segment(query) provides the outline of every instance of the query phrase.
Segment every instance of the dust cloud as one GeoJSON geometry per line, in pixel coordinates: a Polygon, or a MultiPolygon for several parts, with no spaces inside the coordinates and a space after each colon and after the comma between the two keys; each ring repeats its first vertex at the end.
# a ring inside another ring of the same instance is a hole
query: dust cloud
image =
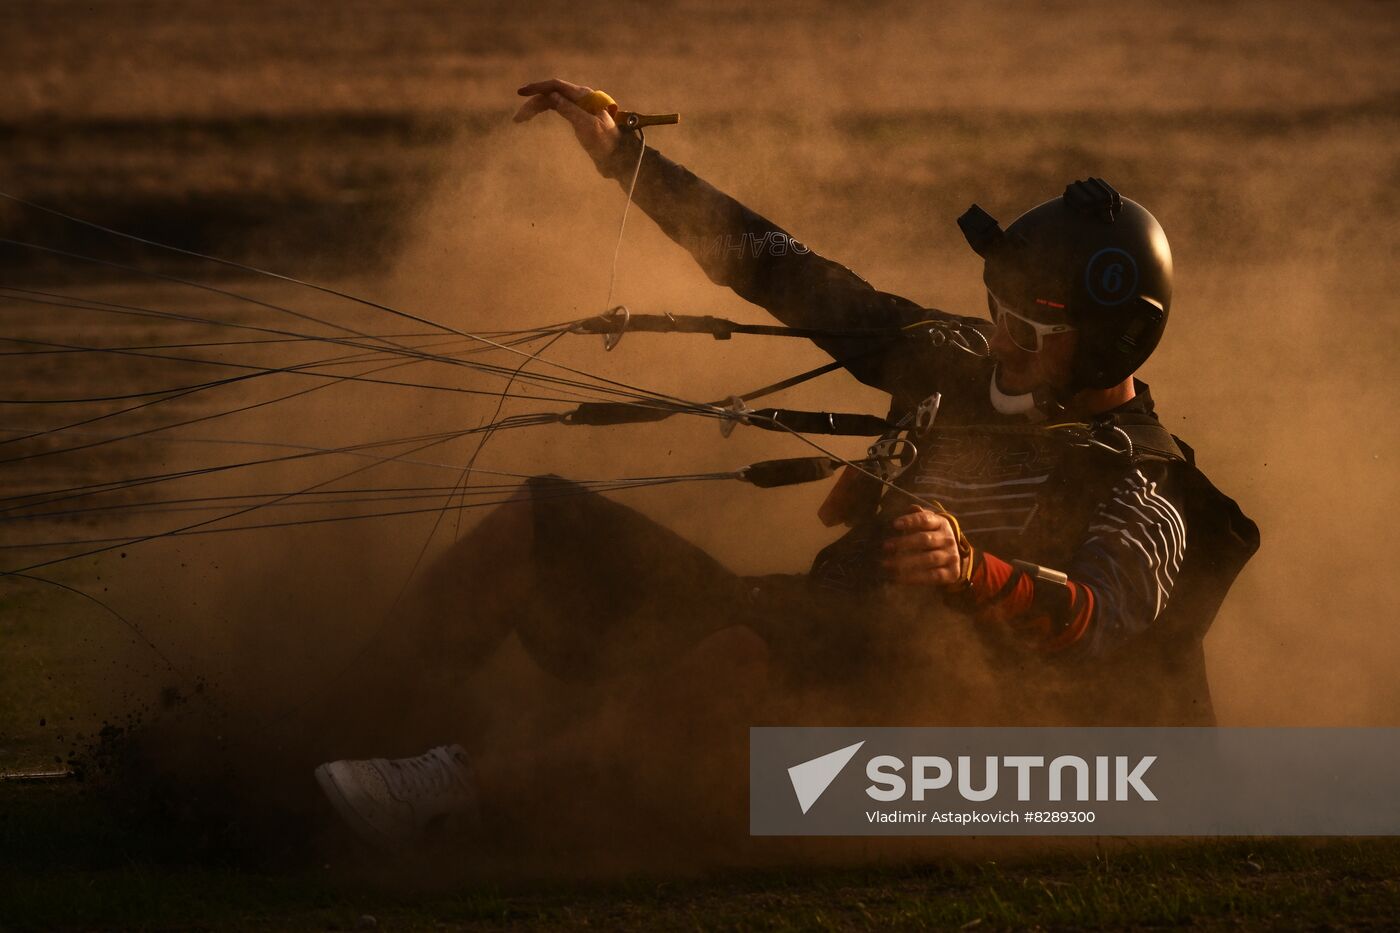
{"type": "MultiPolygon", "coordinates": [[[[640,5],[596,28],[572,6],[423,5],[385,29],[384,68],[329,82],[355,28],[328,23],[311,58],[241,42],[241,67],[201,87],[192,59],[169,52],[200,31],[146,37],[173,62],[165,73],[140,72],[131,98],[99,92],[93,64],[50,86],[38,68],[23,76],[8,115],[19,127],[54,111],[72,120],[250,118],[373,109],[435,115],[470,110],[464,125],[397,164],[425,174],[418,196],[395,206],[379,269],[349,277],[349,290],[463,332],[529,328],[601,313],[609,297],[638,311],[713,314],[760,322],[765,315],[712,283],[634,207],[613,269],[625,196],[598,175],[553,114],[521,127],[509,124],[517,83],[555,75],[607,89],[628,108],[682,112],[682,125],[651,130],[647,141],[880,288],[950,312],[979,313],[980,269],[953,220],[974,199],[1005,222],[1081,177],[1098,174],[1157,214],[1172,242],[1178,279],[1165,342],[1144,371],[1165,424],[1196,448],[1201,467],[1261,525],[1264,546],[1237,583],[1205,645],[1221,725],[1397,725],[1400,583],[1378,570],[1396,543],[1392,364],[1400,334],[1383,279],[1395,256],[1397,82],[1391,67],[1397,28],[1381,7],[1242,4],[879,5],[863,13],[799,4],[656,10],[640,5]]],[[[311,820],[305,767],[337,751],[324,716],[339,717],[355,754],[408,754],[412,743],[471,737],[520,863],[539,870],[541,846],[572,865],[587,850],[594,868],[796,857],[787,847],[744,841],[742,722],[861,717],[859,700],[797,697],[764,706],[765,648],[739,628],[720,633],[660,677],[650,670],[578,697],[539,672],[513,638],[470,674],[391,647],[411,586],[482,522],[485,510],[149,543],[115,566],[112,597],[186,673],[200,671],[215,702],[190,699],[142,741],[165,771],[280,774],[253,805],[311,820]],[[309,712],[357,683],[369,660],[375,688],[332,714],[309,712]],[[357,733],[394,731],[401,747],[374,752],[357,733]],[[395,676],[420,688],[412,701],[394,691],[395,676]],[[581,789],[562,796],[562,773],[581,789]]],[[[808,453],[795,440],[743,429],[724,440],[710,421],[679,419],[611,430],[557,426],[498,433],[482,450],[473,483],[510,487],[524,474],[598,478],[731,471],[755,460],[808,453]]],[[[825,486],[760,491],[735,482],[634,489],[618,497],[745,574],[799,573],[833,534],[814,519],[825,486]]],[[[632,335],[606,354],[599,338],[565,337],[542,353],[544,360],[695,401],[723,398],[826,362],[817,349],[797,343],[632,335]]],[[[493,416],[496,398],[356,384],[244,415],[238,435],[324,447],[468,428],[493,416]]],[[[453,485],[480,438],[469,437],[411,455],[437,465],[379,465],[373,486],[453,485]]],[[[789,407],[883,412],[881,395],[837,374],[784,394],[789,407]]],[[[295,462],[207,482],[219,495],[308,487],[327,471],[295,462]]],[[[296,300],[367,332],[417,331],[416,323],[304,294],[296,300]]],[[[911,694],[898,713],[911,723],[952,715],[911,694]]],[[[999,685],[972,660],[964,672],[972,697],[994,696],[999,685]]],[[[911,847],[838,846],[818,857],[884,857],[911,847]]],[[[448,373],[441,386],[501,390],[502,380],[448,373]]],[[[142,669],[122,689],[135,694],[175,674],[142,669]]],[[[567,403],[510,400],[501,413],[562,410],[567,403]]],[[[451,625],[471,626],[476,605],[464,601],[451,625]]],[[[862,445],[837,439],[828,446],[848,457],[862,445]]],[[[535,360],[527,372],[565,373],[535,360]]]]}

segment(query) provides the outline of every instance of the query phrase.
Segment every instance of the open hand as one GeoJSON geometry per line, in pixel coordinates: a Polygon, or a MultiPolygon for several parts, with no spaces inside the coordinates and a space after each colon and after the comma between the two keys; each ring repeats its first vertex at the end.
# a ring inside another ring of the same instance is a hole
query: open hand
{"type": "Polygon", "coordinates": [[[596,162],[600,162],[612,154],[619,144],[621,133],[611,113],[605,111],[595,114],[581,108],[574,103],[591,93],[593,88],[577,85],[557,78],[528,84],[519,88],[517,94],[528,98],[514,116],[514,122],[522,123],[547,110],[553,110],[569,121],[580,144],[596,162]]]}

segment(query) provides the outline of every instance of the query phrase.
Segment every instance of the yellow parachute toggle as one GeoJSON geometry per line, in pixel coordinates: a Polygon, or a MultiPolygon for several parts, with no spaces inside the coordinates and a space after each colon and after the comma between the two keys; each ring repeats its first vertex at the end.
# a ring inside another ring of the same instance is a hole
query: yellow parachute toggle
{"type": "Polygon", "coordinates": [[[680,114],[644,114],[620,110],[616,101],[604,91],[594,90],[574,101],[575,105],[588,112],[597,115],[606,111],[612,116],[618,125],[624,129],[633,130],[648,126],[678,124],[680,114]]]}
{"type": "Polygon", "coordinates": [[[615,115],[618,107],[617,102],[606,92],[599,90],[595,90],[574,101],[577,106],[586,111],[596,115],[605,111],[615,115]]]}

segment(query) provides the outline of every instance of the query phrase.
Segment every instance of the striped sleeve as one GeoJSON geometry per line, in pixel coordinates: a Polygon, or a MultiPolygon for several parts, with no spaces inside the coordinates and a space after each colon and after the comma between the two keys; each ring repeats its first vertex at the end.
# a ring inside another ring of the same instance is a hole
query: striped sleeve
{"type": "Polygon", "coordinates": [[[1099,503],[1061,581],[1039,578],[1023,564],[976,551],[969,585],[958,599],[967,603],[980,621],[1003,628],[1039,652],[1095,656],[1106,654],[1148,629],[1164,612],[1182,568],[1186,543],[1185,511],[1168,463],[1154,462],[1134,467],[1117,482],[1106,499],[1099,503]]]}
{"type": "Polygon", "coordinates": [[[1170,599],[1184,561],[1187,538],[1184,504],[1167,462],[1151,462],[1133,467],[1117,484],[1097,509],[1067,571],[1070,578],[1093,591],[1094,617],[1083,633],[1079,647],[1090,655],[1103,655],[1148,629],[1161,616],[1170,599]]]}

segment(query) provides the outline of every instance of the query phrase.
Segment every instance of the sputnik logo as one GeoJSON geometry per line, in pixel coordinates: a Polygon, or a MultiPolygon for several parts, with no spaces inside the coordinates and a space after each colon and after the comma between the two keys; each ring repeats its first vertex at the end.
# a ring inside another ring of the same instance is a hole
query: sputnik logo
{"type": "Polygon", "coordinates": [[[790,767],[788,773],[802,813],[806,814],[865,743],[862,741],[790,767]]]}

